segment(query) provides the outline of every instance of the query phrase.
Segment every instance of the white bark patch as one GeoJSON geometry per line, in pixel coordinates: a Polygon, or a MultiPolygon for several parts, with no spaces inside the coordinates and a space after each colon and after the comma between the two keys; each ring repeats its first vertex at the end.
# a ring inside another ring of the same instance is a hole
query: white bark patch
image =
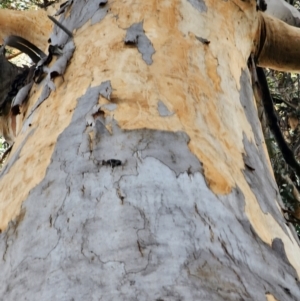
{"type": "Polygon", "coordinates": [[[27,99],[28,95],[33,84],[33,81],[31,82],[20,89],[17,94],[12,103],[11,107],[12,107],[11,109],[14,113],[15,115],[20,114],[20,109],[24,103],[27,99]]]}

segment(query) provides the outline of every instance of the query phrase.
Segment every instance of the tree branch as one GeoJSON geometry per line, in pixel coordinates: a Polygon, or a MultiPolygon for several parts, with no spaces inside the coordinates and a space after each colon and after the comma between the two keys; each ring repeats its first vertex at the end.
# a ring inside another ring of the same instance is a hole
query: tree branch
{"type": "Polygon", "coordinates": [[[260,67],[266,67],[282,71],[300,71],[300,29],[289,25],[284,22],[266,14],[258,11],[259,17],[259,23],[257,39],[255,42],[255,55],[257,63],[260,67]]]}

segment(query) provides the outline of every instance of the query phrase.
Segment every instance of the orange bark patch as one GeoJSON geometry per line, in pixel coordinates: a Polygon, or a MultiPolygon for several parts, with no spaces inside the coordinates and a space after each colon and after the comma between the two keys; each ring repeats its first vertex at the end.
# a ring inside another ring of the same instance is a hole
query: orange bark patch
{"type": "MultiPolygon", "coordinates": [[[[113,3],[111,11],[114,15],[118,15],[118,19],[114,20],[107,18],[102,22],[101,35],[106,36],[105,43],[101,45],[101,51],[95,55],[90,54],[94,51],[86,46],[90,44],[86,42],[81,51],[87,55],[89,59],[88,64],[97,57],[98,62],[102,66],[102,70],[94,70],[95,78],[93,85],[99,84],[103,79],[103,69],[107,75],[112,74],[111,78],[114,91],[111,99],[118,105],[118,109],[111,113],[123,129],[149,128],[173,131],[185,131],[191,139],[190,148],[198,157],[203,164],[207,181],[215,193],[229,193],[236,183],[234,172],[240,178],[243,165],[242,154],[243,150],[242,139],[243,130],[251,136],[251,129],[244,119],[243,110],[240,104],[238,91],[232,92],[239,84],[241,69],[246,67],[246,63],[243,57],[248,55],[238,52],[235,47],[236,34],[232,22],[237,22],[242,15],[236,6],[233,10],[233,4],[225,3],[214,5],[214,10],[208,10],[207,15],[195,10],[189,3],[184,4],[180,1],[163,1],[150,4],[136,1],[132,1],[132,6],[137,6],[133,14],[128,14],[120,3],[113,3]],[[143,21],[144,32],[152,43],[156,52],[153,56],[153,64],[149,66],[144,62],[136,47],[127,47],[123,42],[127,29],[134,23],[143,21]],[[175,114],[166,118],[159,116],[156,107],[159,99],[169,104],[175,114]],[[228,36],[228,49],[219,46],[219,36],[228,36]],[[232,123],[231,114],[239,114],[241,121],[240,127],[232,123]],[[221,81],[221,72],[228,72],[228,79],[234,75],[234,79],[227,82],[221,81]],[[202,44],[195,36],[205,38],[210,41],[209,45],[202,44]],[[216,11],[228,11],[224,17],[216,17],[216,11]],[[221,167],[224,161],[230,166],[230,170],[221,167]],[[218,30],[211,30],[207,24],[213,24],[218,30]],[[220,137],[219,142],[212,141],[211,137],[220,137]],[[234,62],[231,58],[233,52],[236,57],[234,62]],[[110,51],[114,52],[114,57],[110,56],[110,51]],[[210,23],[211,18],[216,20],[210,23]]],[[[248,53],[253,45],[248,40],[248,53]]]]}

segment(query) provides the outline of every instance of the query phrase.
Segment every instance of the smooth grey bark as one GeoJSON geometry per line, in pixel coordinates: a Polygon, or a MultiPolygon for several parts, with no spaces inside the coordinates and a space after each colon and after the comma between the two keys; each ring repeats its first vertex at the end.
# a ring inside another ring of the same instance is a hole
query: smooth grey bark
{"type": "Polygon", "coordinates": [[[294,7],[285,1],[283,0],[266,0],[267,6],[267,8],[266,12],[271,15],[293,26],[300,27],[300,12],[294,7]]]}

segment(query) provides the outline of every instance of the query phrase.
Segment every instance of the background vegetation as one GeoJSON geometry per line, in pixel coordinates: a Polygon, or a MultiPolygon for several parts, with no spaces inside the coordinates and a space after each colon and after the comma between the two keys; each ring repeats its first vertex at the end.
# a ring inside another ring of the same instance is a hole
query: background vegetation
{"type": "Polygon", "coordinates": [[[35,9],[39,6],[43,6],[44,4],[44,2],[48,2],[49,1],[37,0],[3,0],[1,1],[0,2],[0,8],[16,9],[20,10],[35,9]]]}

